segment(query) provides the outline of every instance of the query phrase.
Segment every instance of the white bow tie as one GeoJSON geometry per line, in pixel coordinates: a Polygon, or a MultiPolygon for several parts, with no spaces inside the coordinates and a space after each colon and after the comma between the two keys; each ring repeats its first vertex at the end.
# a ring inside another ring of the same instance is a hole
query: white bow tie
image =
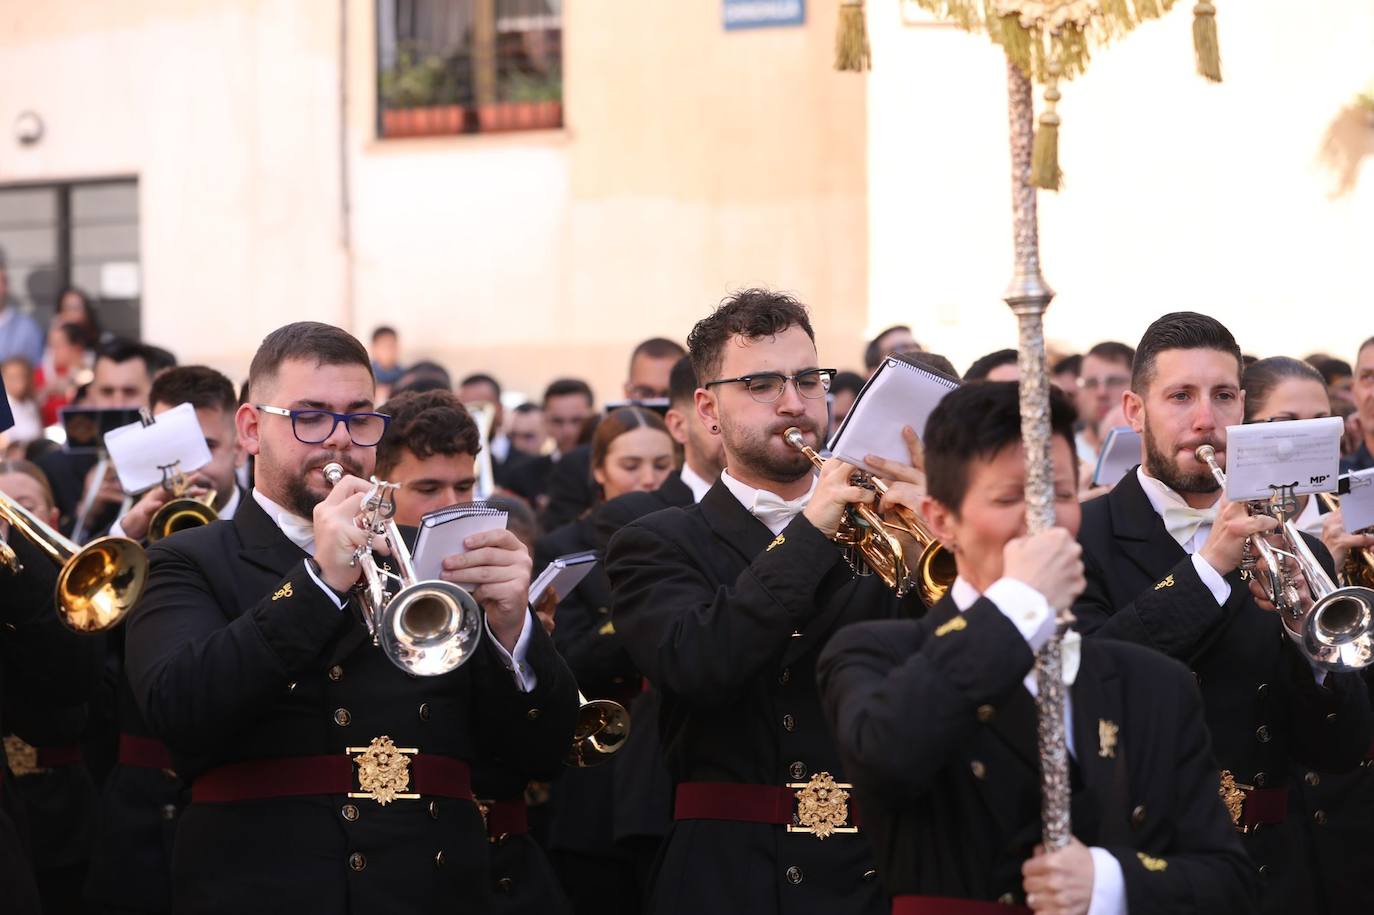
{"type": "Polygon", "coordinates": [[[1186,547],[1192,540],[1201,526],[1214,524],[1217,513],[1216,506],[1199,510],[1183,504],[1166,504],[1163,510],[1162,519],[1169,534],[1181,546],[1186,547]]]}
{"type": "Polygon", "coordinates": [[[277,519],[278,524],[284,535],[300,548],[305,549],[314,542],[315,536],[312,522],[307,521],[294,515],[283,513],[277,519]]]}
{"type": "Polygon", "coordinates": [[[770,529],[783,526],[804,509],[809,501],[810,493],[793,500],[785,500],[773,493],[763,490],[756,491],[751,513],[770,529]]]}

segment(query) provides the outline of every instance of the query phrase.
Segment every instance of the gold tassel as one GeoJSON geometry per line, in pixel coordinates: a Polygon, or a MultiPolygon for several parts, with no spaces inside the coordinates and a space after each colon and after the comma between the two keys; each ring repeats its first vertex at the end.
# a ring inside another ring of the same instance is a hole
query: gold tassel
{"type": "Polygon", "coordinates": [[[1193,34],[1198,73],[1210,81],[1222,82],[1218,35],[1216,21],[1216,11],[1214,5],[1206,0],[1200,0],[1194,8],[1193,34]]]}
{"type": "Polygon", "coordinates": [[[1059,166],[1058,141],[1060,118],[1055,109],[1061,97],[1057,84],[1062,69],[1055,59],[1046,64],[1046,88],[1044,93],[1045,109],[1040,116],[1034,140],[1030,181],[1037,188],[1055,191],[1061,189],[1062,173],[1059,166]]]}
{"type": "Polygon", "coordinates": [[[871,69],[871,53],[866,31],[863,0],[842,0],[840,8],[840,17],[836,36],[835,69],[841,71],[853,71],[860,72],[871,69]]]}

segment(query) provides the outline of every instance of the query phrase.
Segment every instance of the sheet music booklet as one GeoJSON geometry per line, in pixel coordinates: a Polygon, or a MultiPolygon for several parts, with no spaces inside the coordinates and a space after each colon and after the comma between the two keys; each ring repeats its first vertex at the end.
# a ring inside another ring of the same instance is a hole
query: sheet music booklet
{"type": "Polygon", "coordinates": [[[412,557],[418,581],[439,579],[444,558],[466,552],[463,542],[469,536],[489,530],[506,528],[508,514],[503,510],[491,507],[481,500],[453,506],[426,514],[421,521],[412,557]]]}
{"type": "Polygon", "coordinates": [[[1092,479],[1092,486],[1114,486],[1136,465],[1140,463],[1142,437],[1127,425],[1111,429],[1102,445],[1092,479]]]}
{"type": "Polygon", "coordinates": [[[834,456],[870,472],[877,472],[864,463],[864,458],[871,453],[905,465],[911,461],[902,433],[903,426],[910,426],[919,436],[923,436],[926,423],[931,413],[945,394],[959,386],[957,382],[894,358],[887,358],[861,390],[855,402],[831,440],[829,449],[834,456]]]}
{"type": "Polygon", "coordinates": [[[555,588],[560,603],[594,567],[597,561],[596,551],[586,551],[557,557],[538,575],[531,585],[529,593],[529,602],[533,605],[541,599],[549,587],[555,588]]]}

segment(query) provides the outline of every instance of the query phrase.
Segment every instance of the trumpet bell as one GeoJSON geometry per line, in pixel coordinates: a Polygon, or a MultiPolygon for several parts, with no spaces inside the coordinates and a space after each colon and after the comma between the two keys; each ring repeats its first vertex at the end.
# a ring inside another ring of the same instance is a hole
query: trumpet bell
{"type": "Polygon", "coordinates": [[[437,580],[419,582],[405,587],[385,603],[376,621],[376,633],[379,645],[392,662],[407,672],[420,676],[437,676],[450,672],[469,660],[476,648],[481,634],[481,613],[479,605],[468,591],[451,583],[437,580]]]}
{"type": "Polygon", "coordinates": [[[70,558],[59,571],[56,587],[56,600],[59,617],[67,627],[77,632],[86,633],[107,630],[120,623],[141,597],[147,582],[148,567],[146,554],[136,542],[122,537],[103,537],[87,545],[70,558]]]}
{"type": "Polygon", "coordinates": [[[953,553],[945,547],[940,540],[932,540],[924,549],[918,559],[916,577],[922,600],[928,607],[932,607],[950,590],[958,575],[957,564],[953,553]]]}
{"type": "Polygon", "coordinates": [[[564,759],[565,765],[578,768],[589,768],[607,761],[622,748],[630,730],[630,715],[622,705],[612,700],[598,699],[585,702],[580,706],[572,744],[564,759]]]}
{"type": "Polygon", "coordinates": [[[156,542],[179,531],[207,525],[218,519],[217,511],[194,498],[177,498],[166,503],[152,516],[149,526],[148,538],[150,542],[156,542]]]}
{"type": "Polygon", "coordinates": [[[1317,600],[1303,620],[1301,641],[1305,653],[1314,664],[1333,672],[1358,671],[1374,663],[1374,590],[1363,587],[1343,587],[1335,590],[1317,600]]]}

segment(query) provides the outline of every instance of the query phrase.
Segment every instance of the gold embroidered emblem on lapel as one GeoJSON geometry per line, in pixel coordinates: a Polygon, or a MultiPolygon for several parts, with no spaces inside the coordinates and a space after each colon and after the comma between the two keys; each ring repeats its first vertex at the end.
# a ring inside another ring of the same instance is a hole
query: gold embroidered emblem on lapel
{"type": "Polygon", "coordinates": [[[606,636],[613,635],[615,632],[614,626],[612,621],[606,621],[598,630],[598,635],[606,636]]]}
{"type": "Polygon", "coordinates": [[[961,631],[967,628],[967,620],[961,615],[957,615],[935,629],[934,634],[937,637],[942,637],[950,633],[961,631]]]}
{"type": "Polygon", "coordinates": [[[766,552],[770,552],[777,547],[785,543],[785,535],[780,534],[766,547],[766,552]]]}
{"type": "Polygon", "coordinates": [[[1137,852],[1137,856],[1147,871],[1154,872],[1162,872],[1166,870],[1168,866],[1168,862],[1163,859],[1154,857],[1142,852],[1137,852]]]}
{"type": "Polygon", "coordinates": [[[1115,758],[1119,727],[1116,723],[1105,719],[1099,719],[1099,757],[1104,758],[1115,758]]]}
{"type": "Polygon", "coordinates": [[[284,586],[275,592],[272,597],[272,601],[276,601],[285,598],[289,598],[293,596],[292,582],[287,582],[284,586]]]}
{"type": "Polygon", "coordinates": [[[1154,585],[1154,590],[1158,590],[1174,586],[1175,583],[1173,574],[1171,574],[1154,585]]]}

